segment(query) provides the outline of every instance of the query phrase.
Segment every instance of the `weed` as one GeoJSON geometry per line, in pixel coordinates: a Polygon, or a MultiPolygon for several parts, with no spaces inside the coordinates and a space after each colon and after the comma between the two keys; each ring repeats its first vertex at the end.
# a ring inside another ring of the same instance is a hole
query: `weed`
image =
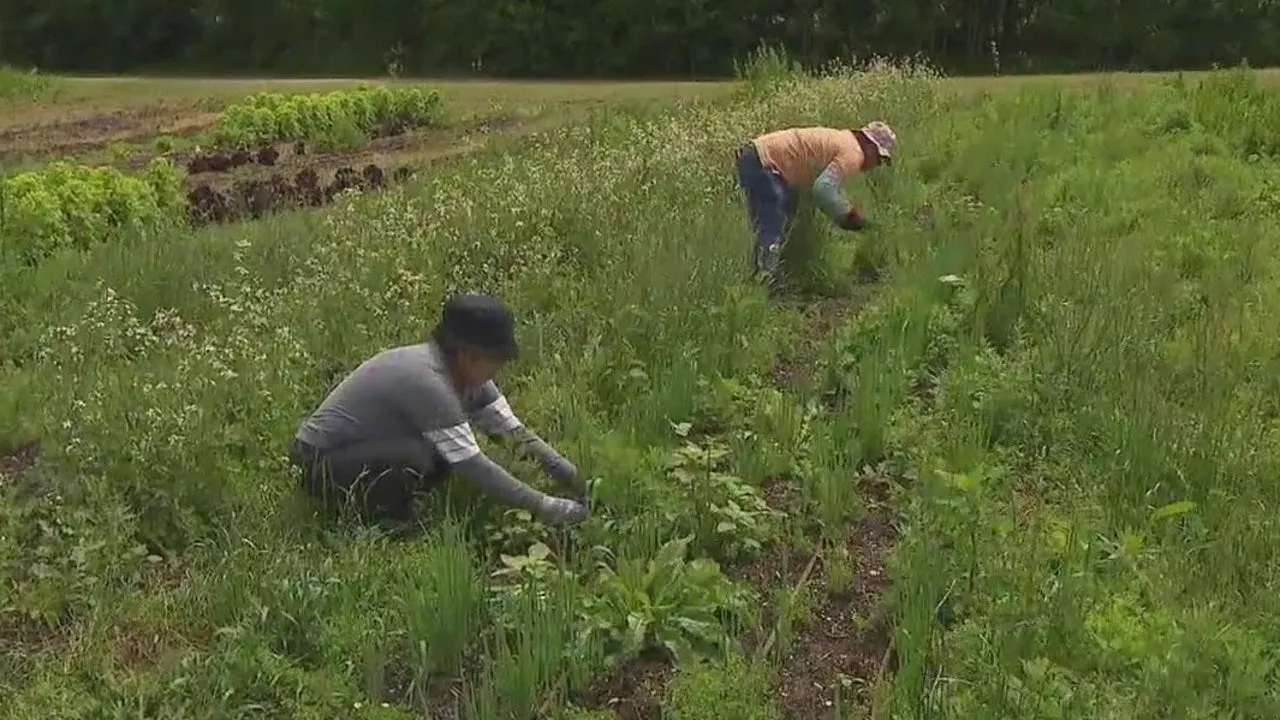
{"type": "Polygon", "coordinates": [[[723,661],[682,666],[669,687],[663,717],[669,716],[675,720],[712,720],[720,718],[733,718],[737,720],[776,720],[781,717],[773,702],[773,694],[768,666],[752,665],[739,654],[730,653],[723,661]]]}

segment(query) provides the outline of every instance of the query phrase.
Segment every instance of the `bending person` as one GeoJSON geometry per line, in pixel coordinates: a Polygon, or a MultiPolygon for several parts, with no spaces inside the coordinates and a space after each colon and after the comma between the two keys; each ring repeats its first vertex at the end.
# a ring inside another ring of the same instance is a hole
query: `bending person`
{"type": "Polygon", "coordinates": [[[833,223],[843,229],[854,231],[865,229],[870,224],[845,197],[841,185],[856,173],[869,171],[883,164],[890,164],[898,143],[895,132],[883,121],[874,121],[854,130],[819,127],[788,128],[765,134],[746,143],[737,151],[738,183],[743,190],[751,223],[756,236],[753,258],[755,270],[776,286],[783,280],[779,276],[780,254],[784,235],[795,214],[799,193],[811,193],[817,204],[833,223]]]}
{"type": "Polygon", "coordinates": [[[528,510],[547,523],[574,523],[585,517],[588,509],[578,501],[546,495],[520,481],[482,452],[472,428],[474,424],[489,435],[513,440],[560,484],[581,496],[586,492],[573,465],[519,420],[492,379],[517,353],[512,312],[501,301],[479,293],[450,297],[428,342],[384,350],[366,361],[343,380],[299,427],[289,455],[300,471],[303,489],[327,508],[346,504],[361,520],[402,524],[412,520],[414,496],[440,486],[452,471],[497,500],[528,510]]]}

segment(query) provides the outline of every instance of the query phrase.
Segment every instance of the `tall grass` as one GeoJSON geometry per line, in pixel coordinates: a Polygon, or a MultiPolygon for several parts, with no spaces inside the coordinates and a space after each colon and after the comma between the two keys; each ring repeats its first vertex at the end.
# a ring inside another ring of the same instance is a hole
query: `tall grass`
{"type": "Polygon", "coordinates": [[[12,100],[29,100],[45,95],[56,88],[56,82],[53,78],[40,74],[34,70],[24,71],[5,65],[0,65],[0,102],[12,100]]]}

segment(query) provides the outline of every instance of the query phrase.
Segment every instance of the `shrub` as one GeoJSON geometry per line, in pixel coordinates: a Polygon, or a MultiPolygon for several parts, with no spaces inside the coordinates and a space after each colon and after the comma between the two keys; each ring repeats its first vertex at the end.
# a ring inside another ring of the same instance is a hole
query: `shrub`
{"type": "Polygon", "coordinates": [[[0,263],[34,265],[53,252],[70,247],[84,249],[92,245],[154,230],[176,217],[182,203],[180,177],[170,161],[159,158],[153,161],[143,176],[133,176],[108,167],[91,167],[62,162],[55,163],[43,169],[19,173],[0,181],[0,263]]]}

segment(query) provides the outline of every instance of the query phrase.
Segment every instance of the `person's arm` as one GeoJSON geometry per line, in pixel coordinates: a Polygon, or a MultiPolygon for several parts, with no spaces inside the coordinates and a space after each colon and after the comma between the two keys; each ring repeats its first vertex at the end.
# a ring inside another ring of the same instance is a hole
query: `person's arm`
{"type": "Polygon", "coordinates": [[[528,510],[547,522],[576,521],[585,515],[585,508],[574,501],[550,496],[522,482],[484,454],[466,418],[459,398],[439,381],[415,378],[403,386],[399,397],[403,408],[445,462],[466,481],[502,502],[528,510]]]}
{"type": "Polygon", "coordinates": [[[847,230],[859,230],[866,226],[865,219],[853,204],[847,200],[842,190],[842,182],[855,171],[858,165],[857,158],[851,154],[838,156],[831,161],[813,183],[812,190],[816,202],[822,211],[838,226],[847,230]]]}
{"type": "Polygon", "coordinates": [[[478,390],[471,403],[476,408],[468,414],[473,424],[492,437],[514,441],[522,454],[535,460],[545,472],[567,488],[580,493],[585,491],[578,478],[577,469],[553,447],[523,423],[514,412],[509,403],[496,384],[490,381],[478,390]]]}

